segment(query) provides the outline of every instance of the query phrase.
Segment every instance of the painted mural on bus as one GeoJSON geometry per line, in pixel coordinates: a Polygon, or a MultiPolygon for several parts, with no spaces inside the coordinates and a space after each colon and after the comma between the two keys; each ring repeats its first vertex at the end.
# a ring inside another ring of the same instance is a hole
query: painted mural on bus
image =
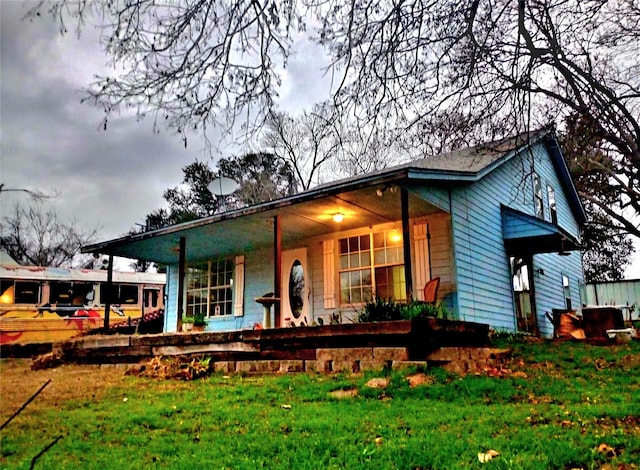
{"type": "Polygon", "coordinates": [[[69,339],[103,327],[107,301],[110,301],[109,328],[124,331],[137,331],[145,333],[161,332],[164,318],[164,297],[165,275],[157,273],[112,272],[111,294],[109,295],[106,270],[73,269],[29,266],[0,265],[0,344],[54,342],[69,339]]]}

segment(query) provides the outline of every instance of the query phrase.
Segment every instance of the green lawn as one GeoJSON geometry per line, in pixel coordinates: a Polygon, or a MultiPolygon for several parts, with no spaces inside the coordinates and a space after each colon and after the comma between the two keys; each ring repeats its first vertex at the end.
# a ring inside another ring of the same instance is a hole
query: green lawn
{"type": "Polygon", "coordinates": [[[29,407],[1,432],[2,468],[29,468],[32,458],[58,436],[64,436],[37,460],[35,468],[64,469],[158,468],[211,469],[334,469],[357,468],[388,469],[440,469],[469,468],[498,469],[640,468],[640,343],[606,348],[573,343],[514,343],[509,343],[514,349],[514,359],[500,376],[451,376],[439,370],[429,370],[429,383],[411,388],[406,378],[409,372],[391,374],[388,389],[367,388],[366,381],[384,373],[355,376],[337,375],[298,375],[249,377],[216,375],[193,382],[163,381],[131,376],[126,387],[112,390],[99,400],[63,401],[54,408],[29,407]],[[493,449],[501,454],[487,463],[480,463],[478,454],[493,449]],[[339,398],[330,392],[357,389],[357,395],[339,398]]]}

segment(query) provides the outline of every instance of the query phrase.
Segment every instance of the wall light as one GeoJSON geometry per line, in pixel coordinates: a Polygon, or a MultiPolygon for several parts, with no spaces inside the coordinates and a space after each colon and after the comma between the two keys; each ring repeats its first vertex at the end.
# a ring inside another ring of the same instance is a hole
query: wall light
{"type": "Polygon", "coordinates": [[[343,221],[344,219],[344,214],[337,212],[332,215],[332,218],[334,222],[339,223],[343,221]]]}
{"type": "Polygon", "coordinates": [[[396,243],[397,243],[402,240],[402,235],[397,229],[393,229],[390,233],[390,241],[396,243]]]}

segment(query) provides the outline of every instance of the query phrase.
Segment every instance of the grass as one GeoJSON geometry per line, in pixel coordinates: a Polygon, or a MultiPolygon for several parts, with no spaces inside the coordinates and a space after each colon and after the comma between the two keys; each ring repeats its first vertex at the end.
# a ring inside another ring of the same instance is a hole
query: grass
{"type": "Polygon", "coordinates": [[[58,436],[64,437],[39,458],[35,468],[72,468],[95,469],[125,468],[228,469],[323,469],[364,468],[387,469],[438,469],[475,468],[491,469],[640,468],[640,343],[611,347],[601,347],[572,343],[529,343],[511,340],[502,343],[514,348],[514,358],[499,377],[479,376],[456,377],[439,370],[430,371],[428,384],[411,388],[406,379],[407,373],[392,373],[386,390],[366,387],[368,380],[383,373],[354,376],[305,374],[251,377],[215,375],[195,382],[160,381],[136,376],[97,399],[61,401],[55,406],[37,407],[35,402],[1,432],[1,468],[29,468],[32,458],[58,436]],[[482,465],[477,455],[493,448],[501,455],[482,465]],[[357,389],[356,397],[336,398],[332,391],[357,389]]]}

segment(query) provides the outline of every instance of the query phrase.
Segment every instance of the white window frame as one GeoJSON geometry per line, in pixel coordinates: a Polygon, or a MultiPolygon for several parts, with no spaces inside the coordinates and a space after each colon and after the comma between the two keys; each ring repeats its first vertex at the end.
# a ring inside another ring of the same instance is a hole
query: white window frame
{"type": "MultiPolygon", "coordinates": [[[[339,289],[339,304],[342,306],[363,304],[372,299],[377,295],[376,288],[377,284],[376,277],[376,269],[381,268],[404,268],[405,263],[404,258],[402,238],[402,232],[396,229],[392,229],[373,232],[341,238],[337,240],[337,248],[338,264],[337,274],[339,289]],[[367,270],[370,272],[371,284],[360,284],[361,293],[360,300],[353,301],[351,297],[344,299],[343,294],[342,275],[348,273],[367,270]],[[368,249],[351,252],[350,251],[342,252],[341,247],[341,243],[346,240],[348,245],[349,238],[369,237],[369,245],[368,249]],[[368,256],[368,264],[362,264],[352,267],[351,266],[343,267],[342,256],[348,256],[357,254],[368,256]],[[383,235],[384,245],[382,248],[374,246],[374,237],[383,235]],[[380,262],[376,263],[376,254],[380,254],[384,251],[385,262],[380,262]],[[392,236],[398,236],[399,238],[395,244],[387,244],[387,240],[392,236]],[[390,262],[388,260],[395,250],[395,259],[390,262]],[[367,297],[367,287],[371,292],[371,298],[367,297]]],[[[399,291],[404,297],[392,299],[396,301],[406,301],[406,279],[402,278],[399,291]]]]}

